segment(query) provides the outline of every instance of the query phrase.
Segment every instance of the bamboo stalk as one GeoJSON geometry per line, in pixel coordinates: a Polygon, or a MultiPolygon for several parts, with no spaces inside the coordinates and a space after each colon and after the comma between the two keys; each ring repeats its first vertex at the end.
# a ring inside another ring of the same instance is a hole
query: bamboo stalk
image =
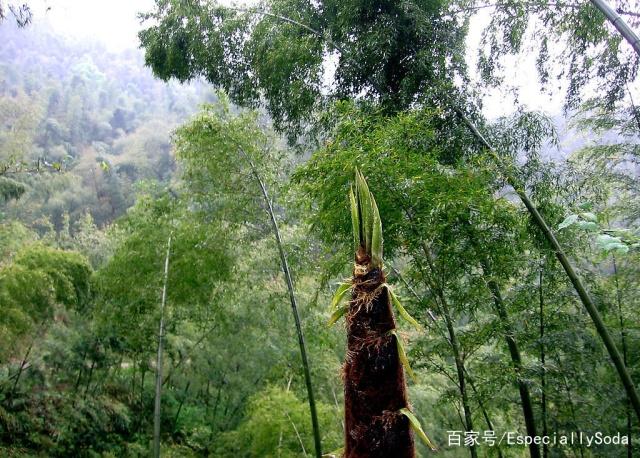
{"type": "MultiPolygon", "coordinates": [[[[481,264],[484,275],[488,278],[487,284],[494,300],[496,310],[504,328],[505,339],[510,353],[513,368],[515,373],[519,391],[525,424],[529,437],[536,437],[537,435],[532,402],[528,386],[522,376],[522,358],[509,318],[504,302],[497,283],[491,279],[491,272],[485,262],[481,264]]],[[[540,447],[533,441],[529,446],[531,457],[540,458],[540,447]]]]}
{"type": "Polygon", "coordinates": [[[461,110],[456,109],[458,114],[481,144],[494,158],[508,182],[512,186],[530,214],[534,222],[541,231],[557,257],[580,299],[591,318],[598,334],[603,342],[616,369],[630,401],[639,419],[640,419],[640,399],[620,353],[599,312],[586,288],[550,227],[526,193],[523,187],[509,171],[501,159],[477,128],[461,110]]]}
{"type": "MultiPolygon", "coordinates": [[[[616,290],[616,299],[618,311],[618,316],[620,328],[620,336],[623,353],[623,359],[625,366],[628,366],[628,350],[626,340],[627,332],[625,328],[622,306],[622,299],[619,281],[618,270],[615,256],[613,256],[612,262],[615,286],[616,290]]],[[[632,445],[631,441],[632,425],[630,404],[627,398],[625,405],[625,411],[627,423],[627,434],[628,438],[627,453],[628,458],[632,458],[632,445]]]]}
{"type": "Polygon", "coordinates": [[[170,235],[168,239],[164,268],[164,273],[160,315],[159,331],[158,336],[158,345],[156,371],[156,387],[155,394],[154,417],[153,454],[154,458],[160,458],[160,438],[161,402],[162,380],[162,366],[164,330],[164,313],[166,302],[167,283],[168,277],[170,253],[172,236],[170,235]]]}
{"type": "Polygon", "coordinates": [[[632,47],[639,56],[640,54],[640,38],[610,5],[605,0],[591,0],[591,2],[596,8],[602,12],[623,37],[632,47]]]}
{"type": "Polygon", "coordinates": [[[305,341],[298,310],[292,278],[278,225],[272,203],[267,191],[266,186],[253,162],[244,150],[239,149],[240,153],[244,156],[250,167],[253,175],[261,191],[265,203],[265,207],[270,219],[280,258],[281,266],[286,282],[291,306],[296,328],[307,392],[311,416],[316,458],[322,458],[322,451],[320,431],[308,360],[305,341]]]}
{"type": "MultiPolygon", "coordinates": [[[[539,311],[540,317],[539,328],[540,350],[540,358],[541,372],[540,376],[541,380],[541,414],[542,418],[543,436],[548,436],[547,413],[547,397],[546,390],[547,386],[546,379],[546,362],[544,338],[545,338],[544,303],[543,281],[544,275],[544,263],[542,263],[540,267],[539,278],[539,311]]],[[[543,444],[543,458],[548,458],[549,453],[548,444],[543,444]]]]}

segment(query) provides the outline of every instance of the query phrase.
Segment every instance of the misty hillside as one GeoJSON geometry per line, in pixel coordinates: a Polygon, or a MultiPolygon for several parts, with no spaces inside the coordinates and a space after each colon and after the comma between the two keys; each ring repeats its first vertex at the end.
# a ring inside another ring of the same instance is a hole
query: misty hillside
{"type": "Polygon", "coordinates": [[[0,161],[9,161],[15,156],[26,162],[25,167],[32,167],[39,162],[60,165],[61,173],[53,173],[49,180],[28,182],[29,190],[21,200],[5,209],[6,213],[30,223],[47,217],[58,231],[62,228],[64,216],[68,215],[73,226],[84,214],[90,214],[98,226],[103,226],[121,215],[134,202],[137,184],[144,180],[168,181],[174,168],[171,155],[170,134],[173,129],[195,112],[200,104],[214,100],[211,89],[201,84],[183,85],[162,83],[153,77],[150,70],[144,67],[142,51],[134,49],[118,53],[108,52],[101,44],[62,38],[44,25],[21,30],[11,23],[5,23],[0,30],[0,161]],[[26,150],[27,155],[17,155],[26,150]]]}

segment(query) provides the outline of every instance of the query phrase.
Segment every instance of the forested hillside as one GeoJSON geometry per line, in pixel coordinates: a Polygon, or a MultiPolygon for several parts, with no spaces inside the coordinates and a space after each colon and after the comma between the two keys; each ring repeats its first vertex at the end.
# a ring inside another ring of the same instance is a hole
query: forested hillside
{"type": "Polygon", "coordinates": [[[64,38],[41,20],[22,24],[0,7],[0,456],[15,457],[416,457],[632,457],[640,453],[640,290],[640,226],[638,73],[640,45],[619,33],[621,20],[638,30],[637,1],[615,4],[621,18],[614,26],[595,4],[520,2],[301,1],[281,0],[241,8],[188,0],[159,0],[141,18],[139,41],[118,53],[95,41],[64,38]],[[566,110],[551,117],[514,102],[499,119],[481,108],[488,93],[511,86],[503,77],[511,56],[534,57],[536,71],[521,90],[543,90],[562,101],[566,110]],[[469,24],[486,8],[481,43],[469,43],[469,24]]]}
{"type": "Polygon", "coordinates": [[[213,92],[202,85],[163,84],[154,79],[150,71],[142,67],[142,54],[134,49],[117,54],[108,51],[98,42],[80,42],[58,36],[45,25],[19,30],[14,24],[7,22],[0,29],[0,78],[2,129],[0,138],[3,164],[22,160],[26,169],[39,162],[51,175],[45,180],[33,180],[27,184],[26,194],[3,210],[10,217],[29,224],[50,222],[59,233],[65,225],[73,225],[89,214],[97,226],[102,227],[112,222],[134,203],[137,183],[144,180],[168,182],[174,167],[170,152],[170,131],[196,111],[199,104],[213,100],[213,92]]]}

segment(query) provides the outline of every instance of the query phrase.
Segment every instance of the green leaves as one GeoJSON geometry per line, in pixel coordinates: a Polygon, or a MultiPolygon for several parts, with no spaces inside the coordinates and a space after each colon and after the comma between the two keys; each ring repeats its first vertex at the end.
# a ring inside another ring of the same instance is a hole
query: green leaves
{"type": "Polygon", "coordinates": [[[351,187],[349,192],[351,215],[353,231],[354,244],[356,251],[360,245],[361,235],[360,222],[358,206],[356,198],[354,194],[353,187],[351,187]]]}
{"type": "MultiPolygon", "coordinates": [[[[615,236],[605,233],[600,233],[595,240],[595,244],[598,249],[606,254],[614,252],[621,254],[627,253],[630,249],[630,245],[620,237],[625,235],[625,231],[611,230],[602,232],[611,232],[615,234],[620,234],[622,236],[615,236]]],[[[599,228],[597,215],[591,212],[581,212],[583,213],[569,215],[565,219],[558,227],[558,231],[573,226],[588,232],[598,232],[599,228]]]]}
{"type": "Polygon", "coordinates": [[[379,213],[377,205],[372,195],[371,196],[371,201],[373,217],[372,224],[371,247],[372,264],[379,267],[382,267],[382,246],[383,242],[382,237],[382,227],[379,213]]]}
{"type": "Polygon", "coordinates": [[[397,309],[400,316],[415,327],[419,331],[423,330],[422,326],[410,315],[402,305],[400,301],[389,285],[386,285],[386,288],[393,304],[397,309]]]}
{"type": "Polygon", "coordinates": [[[328,322],[328,326],[332,326],[336,322],[348,311],[349,307],[347,306],[342,306],[335,310],[332,314],[328,322]]]}
{"type": "Polygon", "coordinates": [[[372,267],[382,268],[382,262],[383,248],[382,227],[380,217],[377,205],[373,196],[369,189],[364,177],[356,168],[355,177],[355,193],[352,187],[350,192],[351,212],[354,235],[355,249],[357,253],[362,247],[365,253],[370,256],[372,267]]]}
{"type": "Polygon", "coordinates": [[[576,224],[577,227],[588,232],[593,232],[597,231],[599,226],[596,222],[588,221],[578,221],[576,224]]]}
{"type": "Polygon", "coordinates": [[[597,222],[598,222],[597,216],[591,212],[584,212],[579,214],[572,214],[566,217],[564,221],[558,226],[558,230],[562,230],[567,228],[573,226],[585,231],[592,232],[597,231],[599,227],[597,222]]]}
{"type": "Polygon", "coordinates": [[[356,190],[355,195],[356,195],[358,211],[360,231],[359,238],[359,245],[364,247],[366,252],[369,254],[372,235],[372,212],[371,203],[372,197],[365,179],[361,173],[356,169],[355,176],[356,190]]]}
{"type": "Polygon", "coordinates": [[[398,334],[396,329],[391,329],[388,334],[394,336],[396,342],[399,359],[405,370],[410,376],[414,382],[418,382],[416,377],[415,374],[410,366],[405,350],[403,345],[402,340],[398,334]]]}
{"type": "Polygon", "coordinates": [[[348,311],[348,305],[340,307],[340,304],[344,298],[347,292],[351,290],[353,286],[350,282],[346,282],[341,284],[337,289],[333,297],[330,307],[330,311],[332,313],[328,322],[328,326],[332,326],[338,320],[348,311]]]}
{"type": "Polygon", "coordinates": [[[428,447],[433,451],[437,451],[437,448],[424,432],[419,421],[411,411],[407,408],[403,408],[398,411],[407,417],[410,423],[411,427],[425,444],[428,447]]]}
{"type": "Polygon", "coordinates": [[[620,237],[616,237],[606,234],[600,234],[596,239],[596,245],[598,248],[606,253],[616,252],[619,253],[627,253],[629,250],[629,246],[622,241],[620,237]]]}
{"type": "Polygon", "coordinates": [[[423,98],[427,84],[431,93],[441,91],[456,73],[465,72],[464,55],[459,51],[464,45],[464,30],[456,18],[444,13],[449,5],[416,3],[409,11],[394,3],[384,15],[363,15],[358,13],[363,6],[358,2],[342,2],[320,6],[312,4],[277,0],[258,8],[242,9],[221,6],[218,2],[191,2],[158,0],[154,10],[144,15],[145,27],[138,35],[145,50],[145,62],[163,81],[175,77],[182,82],[202,75],[211,83],[229,93],[236,104],[247,106],[264,105],[278,130],[287,132],[293,137],[308,134],[315,114],[331,100],[351,98],[380,102],[394,112],[412,106],[418,98],[423,98]],[[323,84],[327,76],[323,62],[326,52],[337,52],[342,55],[332,84],[323,84]],[[325,34],[330,32],[331,37],[327,42],[325,34]]]}
{"type": "Polygon", "coordinates": [[[568,227],[569,227],[577,222],[579,217],[575,214],[572,214],[565,218],[565,220],[558,226],[558,230],[562,230],[568,227]]]}
{"type": "Polygon", "coordinates": [[[344,283],[340,284],[333,297],[330,308],[331,311],[335,310],[343,299],[346,293],[352,289],[353,285],[349,282],[344,283]]]}
{"type": "Polygon", "coordinates": [[[7,201],[13,199],[18,200],[26,190],[25,185],[12,179],[5,177],[0,177],[0,201],[7,201]]]}

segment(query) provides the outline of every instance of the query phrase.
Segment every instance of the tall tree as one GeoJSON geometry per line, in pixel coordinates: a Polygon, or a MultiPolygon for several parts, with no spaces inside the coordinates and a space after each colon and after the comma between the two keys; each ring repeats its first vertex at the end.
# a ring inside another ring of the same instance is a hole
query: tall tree
{"type": "Polygon", "coordinates": [[[256,106],[264,101],[277,129],[284,130],[294,138],[309,128],[316,129],[315,115],[326,107],[328,101],[364,95],[367,99],[376,101],[392,112],[408,108],[420,100],[431,101],[451,97],[455,77],[467,80],[464,54],[466,26],[465,20],[448,14],[448,2],[409,2],[390,0],[365,1],[361,0],[339,1],[331,0],[313,3],[296,0],[276,0],[261,8],[244,9],[184,0],[157,0],[155,11],[142,16],[154,23],[139,34],[145,53],[146,62],[158,77],[167,80],[174,77],[183,82],[200,76],[226,91],[234,102],[241,105],[256,106]],[[328,73],[327,56],[335,60],[335,72],[328,73]]]}

